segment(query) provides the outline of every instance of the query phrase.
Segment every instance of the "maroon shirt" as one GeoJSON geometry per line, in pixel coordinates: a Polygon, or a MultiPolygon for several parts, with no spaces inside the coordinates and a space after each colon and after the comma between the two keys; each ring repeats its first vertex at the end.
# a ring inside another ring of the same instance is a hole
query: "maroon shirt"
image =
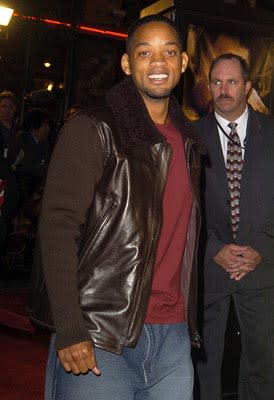
{"type": "Polygon", "coordinates": [[[148,308],[146,316],[145,323],[159,324],[184,322],[186,319],[184,307],[184,300],[181,291],[181,265],[186,241],[188,226],[192,204],[192,194],[186,162],[183,140],[180,134],[170,122],[169,124],[156,126],[172,147],[172,156],[169,168],[167,181],[163,199],[163,225],[158,245],[151,294],[148,308]]]}

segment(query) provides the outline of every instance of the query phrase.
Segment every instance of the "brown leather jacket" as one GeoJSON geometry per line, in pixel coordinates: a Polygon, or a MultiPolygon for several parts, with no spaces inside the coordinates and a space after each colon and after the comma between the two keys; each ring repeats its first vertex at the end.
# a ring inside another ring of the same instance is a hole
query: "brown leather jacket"
{"type": "MultiPolygon", "coordinates": [[[[124,346],[134,347],[138,340],[145,316],[151,288],[156,251],[162,223],[162,201],[171,153],[171,147],[155,129],[145,141],[141,136],[133,143],[128,137],[126,141],[121,135],[122,129],[117,129],[113,122],[113,109],[95,109],[89,117],[94,130],[90,135],[99,135],[102,146],[104,164],[102,177],[97,183],[93,199],[83,228],[79,245],[78,285],[79,293],[79,302],[89,334],[95,346],[120,354],[124,346]]],[[[187,163],[191,178],[195,200],[190,221],[182,269],[182,291],[188,305],[188,319],[192,342],[198,346],[199,340],[196,328],[197,231],[200,225],[197,198],[199,171],[199,153],[194,149],[197,145],[192,138],[185,136],[185,142],[187,163]]],[[[30,310],[31,319],[39,324],[53,328],[50,312],[45,302],[46,288],[37,267],[34,272],[34,288],[30,310]]],[[[189,135],[190,129],[183,122],[176,126],[181,132],[184,125],[189,135]]]]}

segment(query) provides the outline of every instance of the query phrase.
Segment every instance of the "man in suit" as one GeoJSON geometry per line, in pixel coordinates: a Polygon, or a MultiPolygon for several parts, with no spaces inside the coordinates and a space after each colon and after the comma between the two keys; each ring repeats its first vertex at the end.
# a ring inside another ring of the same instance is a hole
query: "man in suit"
{"type": "Polygon", "coordinates": [[[231,53],[221,55],[213,61],[209,74],[209,85],[214,107],[214,113],[208,115],[197,122],[197,127],[208,150],[207,160],[205,162],[205,221],[207,238],[204,263],[204,307],[203,332],[205,359],[199,362],[197,368],[200,384],[200,400],[214,400],[221,399],[221,371],[225,332],[230,304],[233,300],[239,322],[241,334],[241,356],[239,378],[239,400],[274,400],[274,210],[274,118],[255,112],[247,106],[247,97],[252,85],[249,76],[248,64],[239,56],[231,53]]]}

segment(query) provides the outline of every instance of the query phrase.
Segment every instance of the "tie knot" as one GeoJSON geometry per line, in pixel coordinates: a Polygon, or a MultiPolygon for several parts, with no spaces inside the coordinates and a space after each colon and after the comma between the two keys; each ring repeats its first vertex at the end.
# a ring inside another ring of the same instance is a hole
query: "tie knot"
{"type": "Polygon", "coordinates": [[[235,131],[238,124],[235,122],[230,122],[228,125],[228,127],[232,130],[230,131],[235,131]]]}

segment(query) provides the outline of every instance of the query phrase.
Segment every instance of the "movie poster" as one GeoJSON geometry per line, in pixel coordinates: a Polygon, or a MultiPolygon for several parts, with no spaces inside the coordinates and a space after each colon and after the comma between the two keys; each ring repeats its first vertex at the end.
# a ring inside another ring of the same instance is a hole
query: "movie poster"
{"type": "Polygon", "coordinates": [[[189,65],[185,74],[183,102],[183,110],[191,120],[195,120],[212,110],[212,105],[208,85],[208,74],[211,62],[214,58],[223,53],[234,53],[239,55],[246,59],[250,66],[251,76],[253,87],[250,93],[248,101],[253,109],[265,113],[273,113],[274,109],[272,89],[273,83],[274,46],[272,38],[263,38],[253,33],[237,35],[229,32],[210,32],[203,27],[195,25],[190,25],[187,34],[187,51],[189,58],[189,65]]]}

